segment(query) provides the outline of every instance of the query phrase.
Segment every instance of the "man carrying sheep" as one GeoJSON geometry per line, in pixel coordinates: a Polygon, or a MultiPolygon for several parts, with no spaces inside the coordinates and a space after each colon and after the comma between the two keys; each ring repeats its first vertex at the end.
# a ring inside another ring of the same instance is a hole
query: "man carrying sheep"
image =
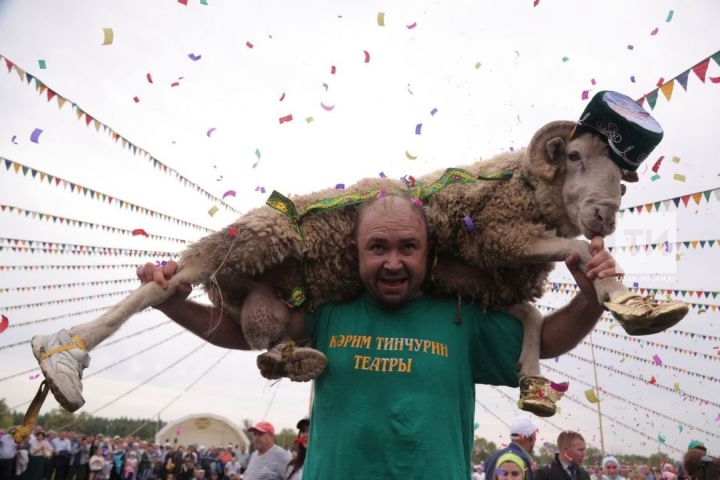
{"type": "MultiPolygon", "coordinates": [[[[304,473],[306,479],[331,478],[469,478],[473,437],[475,384],[517,386],[516,364],[520,354],[523,335],[522,325],[505,312],[484,312],[476,305],[432,298],[422,293],[428,272],[429,242],[423,209],[403,197],[386,196],[364,204],[358,217],[352,250],[357,257],[359,273],[366,292],[349,303],[324,305],[309,313],[300,308],[292,309],[289,333],[297,340],[306,339],[328,357],[328,368],[316,379],[310,441],[304,473]],[[454,321],[459,307],[462,321],[454,321]]],[[[584,274],[578,266],[579,255],[575,252],[565,260],[581,291],[568,305],[544,318],[541,341],[541,356],[554,357],[572,349],[594,326],[602,312],[591,279],[615,276],[615,261],[603,247],[602,238],[596,237],[591,244],[591,257],[584,274]]],[[[186,300],[191,288],[183,285],[171,298],[156,307],[182,326],[217,345],[228,348],[249,349],[240,326],[219,310],[186,300]],[[206,334],[209,324],[218,325],[209,338],[206,334]]],[[[161,268],[149,263],[138,269],[139,279],[165,285],[178,266],[172,261],[161,268]]]]}

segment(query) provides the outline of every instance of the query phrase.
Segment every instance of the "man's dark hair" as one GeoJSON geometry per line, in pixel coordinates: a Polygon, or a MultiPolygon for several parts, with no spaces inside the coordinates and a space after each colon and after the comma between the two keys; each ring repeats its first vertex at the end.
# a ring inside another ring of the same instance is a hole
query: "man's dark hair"
{"type": "Polygon", "coordinates": [[[683,459],[683,464],[685,471],[690,478],[697,480],[720,480],[720,459],[707,456],[706,452],[700,449],[695,448],[688,450],[683,459]]]}

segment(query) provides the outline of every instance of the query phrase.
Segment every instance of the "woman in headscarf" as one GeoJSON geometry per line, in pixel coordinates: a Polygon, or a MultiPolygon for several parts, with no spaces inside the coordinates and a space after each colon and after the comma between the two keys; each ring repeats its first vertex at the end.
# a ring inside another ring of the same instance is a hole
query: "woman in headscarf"
{"type": "Polygon", "coordinates": [[[620,476],[620,464],[618,460],[613,456],[607,456],[602,460],[603,480],[626,480],[620,476]]]}
{"type": "Polygon", "coordinates": [[[494,474],[495,478],[491,480],[525,480],[527,477],[527,469],[528,467],[523,459],[514,453],[505,453],[499,457],[496,463],[494,474]]]}

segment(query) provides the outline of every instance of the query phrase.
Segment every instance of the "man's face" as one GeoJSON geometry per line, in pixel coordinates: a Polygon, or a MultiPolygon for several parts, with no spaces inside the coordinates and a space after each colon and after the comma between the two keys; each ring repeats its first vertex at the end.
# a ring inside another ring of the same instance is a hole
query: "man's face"
{"type": "Polygon", "coordinates": [[[255,448],[261,453],[264,453],[269,450],[273,446],[274,442],[274,437],[272,434],[253,430],[253,440],[255,448]]]}
{"type": "Polygon", "coordinates": [[[586,446],[584,441],[576,438],[571,441],[569,446],[565,448],[564,454],[567,461],[578,466],[582,464],[584,459],[585,454],[586,446]]]}
{"type": "Polygon", "coordinates": [[[421,293],[421,287],[426,275],[428,248],[426,228],[415,207],[406,200],[391,196],[376,201],[364,212],[357,229],[356,243],[358,252],[359,275],[366,289],[378,302],[388,307],[400,307],[421,293]]]}

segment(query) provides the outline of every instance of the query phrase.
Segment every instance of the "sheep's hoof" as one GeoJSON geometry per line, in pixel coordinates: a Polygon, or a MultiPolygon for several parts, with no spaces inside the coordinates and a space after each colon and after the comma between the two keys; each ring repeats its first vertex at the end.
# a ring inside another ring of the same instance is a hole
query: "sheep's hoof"
{"type": "Polygon", "coordinates": [[[557,388],[553,388],[549,380],[540,376],[525,376],[520,378],[520,398],[518,401],[518,407],[523,410],[530,412],[541,417],[549,417],[554,415],[557,410],[556,404],[564,394],[567,384],[560,384],[557,388]]]}
{"type": "Polygon", "coordinates": [[[605,302],[604,305],[629,335],[639,336],[659,333],[671,327],[684,318],[689,309],[687,304],[682,302],[669,302],[661,303],[649,297],[643,297],[635,293],[627,293],[613,299],[609,302],[605,302]]]}
{"type": "Polygon", "coordinates": [[[295,347],[294,342],[287,342],[278,344],[270,350],[262,354],[257,357],[257,364],[263,377],[270,379],[288,378],[292,381],[305,382],[318,377],[324,370],[327,364],[327,359],[324,354],[312,348],[300,347],[295,347]]]}

